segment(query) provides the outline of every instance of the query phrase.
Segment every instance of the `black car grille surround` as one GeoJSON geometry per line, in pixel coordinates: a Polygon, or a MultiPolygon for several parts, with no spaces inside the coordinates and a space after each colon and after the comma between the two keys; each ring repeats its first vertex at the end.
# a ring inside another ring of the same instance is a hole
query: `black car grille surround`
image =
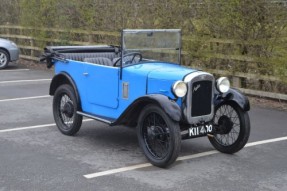
{"type": "Polygon", "coordinates": [[[196,117],[205,115],[209,115],[212,111],[212,106],[211,102],[212,98],[212,81],[195,81],[191,86],[191,93],[192,97],[191,107],[191,115],[192,117],[196,117]]]}

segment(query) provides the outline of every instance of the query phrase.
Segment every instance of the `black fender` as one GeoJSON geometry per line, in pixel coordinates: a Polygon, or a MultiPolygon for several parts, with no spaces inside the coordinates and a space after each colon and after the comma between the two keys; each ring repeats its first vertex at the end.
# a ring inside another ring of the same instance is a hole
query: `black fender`
{"type": "Polygon", "coordinates": [[[221,94],[217,92],[216,92],[214,100],[214,104],[215,108],[219,105],[225,102],[233,102],[237,104],[243,111],[249,111],[250,109],[250,104],[248,99],[243,93],[236,89],[230,88],[230,89],[227,93],[221,94]]]}
{"type": "Polygon", "coordinates": [[[130,126],[135,126],[137,125],[137,121],[141,111],[146,105],[151,104],[155,104],[162,108],[172,120],[179,122],[181,120],[182,114],[180,106],[173,100],[171,100],[166,96],[159,94],[151,94],[139,98],[134,101],[121,115],[115,122],[111,124],[112,126],[116,125],[123,124],[130,126]]]}
{"type": "Polygon", "coordinates": [[[64,72],[60,72],[60,73],[54,76],[51,82],[49,91],[49,95],[53,96],[58,87],[64,84],[68,84],[72,86],[74,90],[76,97],[79,108],[81,108],[81,105],[80,98],[76,84],[70,75],[64,72]]]}

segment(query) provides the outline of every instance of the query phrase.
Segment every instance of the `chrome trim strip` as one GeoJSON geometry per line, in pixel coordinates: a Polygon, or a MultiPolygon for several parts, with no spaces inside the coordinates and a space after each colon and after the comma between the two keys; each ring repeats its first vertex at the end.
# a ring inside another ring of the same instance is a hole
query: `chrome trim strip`
{"type": "Polygon", "coordinates": [[[196,77],[200,75],[212,75],[210,73],[199,71],[195,71],[197,72],[194,72],[186,76],[185,75],[184,82],[188,83],[189,82],[196,77]]]}
{"type": "Polygon", "coordinates": [[[123,82],[122,85],[122,95],[123,99],[126,99],[126,101],[129,97],[129,83],[127,82],[123,82]]]}
{"type": "Polygon", "coordinates": [[[85,117],[86,117],[99,121],[109,124],[112,124],[112,122],[105,119],[100,118],[95,116],[93,116],[89,114],[84,113],[79,111],[77,111],[77,114],[81,115],[85,117]]]}

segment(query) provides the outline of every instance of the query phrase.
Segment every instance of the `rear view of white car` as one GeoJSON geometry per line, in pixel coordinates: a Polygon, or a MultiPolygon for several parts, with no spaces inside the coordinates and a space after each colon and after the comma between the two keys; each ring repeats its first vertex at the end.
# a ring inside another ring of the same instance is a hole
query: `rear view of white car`
{"type": "Polygon", "coordinates": [[[8,66],[9,62],[15,61],[19,59],[19,49],[15,43],[9,40],[4,39],[0,38],[0,69],[6,68],[8,66]]]}

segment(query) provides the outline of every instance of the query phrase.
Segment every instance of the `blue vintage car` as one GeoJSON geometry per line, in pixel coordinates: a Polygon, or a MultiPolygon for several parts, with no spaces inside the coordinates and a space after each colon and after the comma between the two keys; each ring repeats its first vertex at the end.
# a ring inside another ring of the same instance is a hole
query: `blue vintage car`
{"type": "Polygon", "coordinates": [[[179,154],[182,140],[197,137],[207,136],[214,147],[218,150],[225,153],[233,153],[242,149],[248,140],[250,132],[250,123],[248,113],[250,107],[248,99],[237,90],[230,88],[229,80],[225,77],[221,77],[216,80],[212,74],[180,65],[181,61],[181,30],[173,29],[166,30],[123,30],[121,36],[121,46],[64,46],[46,47],[42,60],[46,60],[48,68],[54,65],[55,75],[50,86],[50,95],[54,95],[53,104],[53,112],[55,121],[60,131],[66,135],[73,135],[78,132],[81,126],[83,116],[103,122],[113,126],[122,124],[127,126],[136,127],[139,144],[148,160],[155,166],[166,167],[175,161],[179,154]]]}

